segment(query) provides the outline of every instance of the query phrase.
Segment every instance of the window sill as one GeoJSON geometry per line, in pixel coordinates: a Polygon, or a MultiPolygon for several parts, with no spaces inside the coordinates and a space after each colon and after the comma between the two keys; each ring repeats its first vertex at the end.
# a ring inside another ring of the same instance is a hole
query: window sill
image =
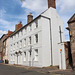
{"type": "Polygon", "coordinates": [[[26,47],[25,45],[24,48],[26,47]]]}
{"type": "Polygon", "coordinates": [[[22,61],[25,62],[26,62],[26,60],[22,61]]]}
{"type": "Polygon", "coordinates": [[[35,30],[39,28],[37,27],[35,28],[33,29],[35,30]]]}
{"type": "Polygon", "coordinates": [[[37,45],[39,43],[34,43],[34,45],[37,45]]]}

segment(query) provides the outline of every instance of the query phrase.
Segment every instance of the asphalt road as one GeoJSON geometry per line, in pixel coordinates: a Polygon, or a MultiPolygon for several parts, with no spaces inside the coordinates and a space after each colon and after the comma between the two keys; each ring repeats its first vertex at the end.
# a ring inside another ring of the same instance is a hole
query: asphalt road
{"type": "Polygon", "coordinates": [[[68,70],[64,71],[60,71],[60,70],[56,72],[50,73],[45,73],[37,72],[33,70],[28,70],[24,68],[12,66],[0,64],[0,75],[75,75],[75,71],[68,70]]]}
{"type": "MultiPolygon", "coordinates": [[[[43,73],[39,73],[40,72],[30,71],[30,70],[27,70],[22,68],[14,67],[13,66],[7,66],[7,65],[0,64],[0,75],[50,75],[50,74],[43,74],[43,73]]],[[[51,75],[52,75],[52,74],[51,75]]]]}

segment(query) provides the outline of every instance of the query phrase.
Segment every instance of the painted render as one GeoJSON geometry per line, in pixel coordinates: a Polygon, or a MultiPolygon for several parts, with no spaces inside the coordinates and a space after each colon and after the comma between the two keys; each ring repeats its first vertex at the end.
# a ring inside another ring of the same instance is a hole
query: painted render
{"type": "Polygon", "coordinates": [[[64,43],[63,43],[65,39],[64,38],[64,26],[63,22],[59,16],[54,8],[50,7],[50,8],[43,13],[42,13],[40,17],[37,18],[26,26],[24,27],[20,30],[14,34],[10,37],[10,49],[9,56],[10,54],[9,63],[12,64],[19,64],[27,66],[43,67],[51,66],[51,65],[55,66],[59,66],[60,69],[66,69],[65,56],[64,43]],[[59,26],[61,26],[62,36],[62,43],[60,43],[60,39],[59,26]],[[35,34],[38,34],[38,43],[35,43],[35,37],[34,39],[35,34]],[[35,53],[36,55],[35,50],[38,49],[38,53],[37,58],[39,59],[35,60],[35,53]],[[29,50],[30,52],[30,47],[32,47],[31,50],[32,50],[31,57],[30,59],[29,50]],[[23,52],[17,56],[15,53],[16,52],[18,52],[19,51],[23,52]],[[38,21],[38,26],[36,29],[35,25],[36,27],[36,23],[34,22],[38,21]],[[31,44],[29,44],[29,38],[31,35],[31,44]],[[30,25],[32,25],[32,30],[30,30],[30,25]],[[26,38],[26,44],[24,41],[26,38]],[[25,53],[26,51],[26,55],[25,57],[25,53]],[[28,28],[27,29],[27,30],[24,29],[28,28]],[[62,49],[62,51],[59,50],[62,49]],[[25,47],[24,45],[25,43],[25,47]]]}

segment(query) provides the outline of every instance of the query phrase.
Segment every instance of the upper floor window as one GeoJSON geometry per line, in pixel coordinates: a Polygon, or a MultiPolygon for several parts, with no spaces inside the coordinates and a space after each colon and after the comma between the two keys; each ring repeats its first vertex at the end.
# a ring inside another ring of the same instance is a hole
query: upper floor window
{"type": "Polygon", "coordinates": [[[38,20],[35,21],[36,27],[37,29],[38,26],[38,20]]]}
{"type": "Polygon", "coordinates": [[[35,43],[38,43],[38,34],[35,34],[35,43]]]}
{"type": "Polygon", "coordinates": [[[31,35],[29,38],[29,46],[31,43],[31,35]]]}
{"type": "Polygon", "coordinates": [[[13,37],[11,37],[11,41],[13,41],[13,37]]]}
{"type": "Polygon", "coordinates": [[[26,39],[24,39],[24,48],[26,45],[26,39]]]}
{"type": "Polygon", "coordinates": [[[17,49],[18,47],[18,41],[17,43],[17,49]]]}
{"type": "Polygon", "coordinates": [[[22,48],[22,41],[20,41],[20,48],[22,48]]]}
{"type": "Polygon", "coordinates": [[[16,39],[16,35],[14,35],[14,39],[16,39]]]}
{"type": "Polygon", "coordinates": [[[22,29],[21,31],[21,35],[23,35],[22,29]]]}
{"type": "Polygon", "coordinates": [[[32,29],[32,25],[30,23],[30,32],[32,29]]]}
{"type": "Polygon", "coordinates": [[[14,51],[15,49],[15,43],[13,49],[14,51]]]}
{"type": "Polygon", "coordinates": [[[17,35],[18,35],[17,37],[19,38],[19,37],[19,31],[17,35]]]}
{"type": "Polygon", "coordinates": [[[25,27],[25,32],[27,32],[27,27],[25,27]]]}

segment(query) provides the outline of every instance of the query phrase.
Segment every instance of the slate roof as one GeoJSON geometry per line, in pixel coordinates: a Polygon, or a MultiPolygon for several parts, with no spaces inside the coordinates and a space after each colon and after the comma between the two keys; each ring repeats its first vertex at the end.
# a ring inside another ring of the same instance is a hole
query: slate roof
{"type": "Polygon", "coordinates": [[[75,22],[75,12],[74,15],[69,19],[68,23],[70,23],[75,22]]]}

